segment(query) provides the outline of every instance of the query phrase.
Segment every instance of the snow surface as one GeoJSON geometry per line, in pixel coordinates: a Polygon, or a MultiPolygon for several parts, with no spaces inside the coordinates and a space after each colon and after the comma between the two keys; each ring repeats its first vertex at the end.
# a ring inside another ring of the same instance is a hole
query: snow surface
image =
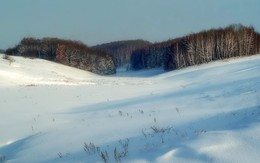
{"type": "Polygon", "coordinates": [[[260,156],[260,55],[242,58],[237,58],[191,67],[181,70],[164,73],[159,69],[146,71],[128,72],[120,70],[118,75],[105,77],[62,65],[38,59],[29,59],[18,57],[12,57],[15,61],[11,63],[0,55],[0,163],[5,162],[11,163],[20,162],[102,162],[101,152],[108,155],[109,162],[115,162],[114,155],[115,147],[118,155],[122,154],[121,161],[142,163],[157,162],[259,162],[260,156]],[[95,144],[90,147],[89,142],[95,144]]]}

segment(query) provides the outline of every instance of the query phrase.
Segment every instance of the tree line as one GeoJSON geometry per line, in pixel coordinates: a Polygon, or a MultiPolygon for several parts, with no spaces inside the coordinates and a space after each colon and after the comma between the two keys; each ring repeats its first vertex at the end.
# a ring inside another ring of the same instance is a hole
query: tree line
{"type": "Polygon", "coordinates": [[[225,28],[213,29],[203,31],[195,34],[191,34],[183,37],[167,41],[161,43],[157,43],[135,51],[132,53],[131,60],[132,69],[139,69],[159,67],[164,67],[165,70],[172,70],[194,65],[210,62],[216,60],[240,56],[246,56],[255,54],[260,53],[260,34],[255,31],[253,27],[247,27],[239,24],[237,25],[231,25],[225,28]]]}
{"type": "Polygon", "coordinates": [[[16,55],[33,58],[40,58],[58,62],[67,65],[89,71],[95,73],[104,75],[116,73],[116,69],[114,60],[112,56],[104,52],[88,47],[84,44],[78,41],[66,40],[55,38],[45,38],[41,39],[29,38],[24,38],[18,45],[13,48],[6,49],[6,54],[11,55],[16,55]]]}
{"type": "Polygon", "coordinates": [[[216,60],[233,57],[253,55],[254,54],[260,53],[260,34],[252,27],[247,27],[239,24],[235,24],[224,28],[206,30],[201,32],[170,40],[158,43],[151,44],[150,42],[142,40],[134,40],[120,41],[89,47],[78,41],[65,40],[56,38],[42,38],[44,39],[26,38],[22,39],[20,43],[13,48],[6,49],[6,53],[10,55],[17,55],[34,58],[40,58],[58,62],[71,66],[103,75],[116,73],[116,67],[130,65],[133,70],[154,68],[157,67],[162,67],[166,70],[172,70],[194,65],[210,62],[216,60]]]}

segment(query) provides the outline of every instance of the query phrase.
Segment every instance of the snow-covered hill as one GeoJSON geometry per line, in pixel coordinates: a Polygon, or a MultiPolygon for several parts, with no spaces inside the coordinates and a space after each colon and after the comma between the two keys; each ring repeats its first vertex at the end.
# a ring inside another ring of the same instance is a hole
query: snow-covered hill
{"type": "Polygon", "coordinates": [[[112,162],[170,162],[258,162],[260,145],[260,55],[243,58],[231,59],[160,74],[161,70],[156,70],[133,72],[127,72],[119,71],[118,75],[105,77],[43,60],[13,57],[13,62],[3,59],[3,55],[0,55],[0,151],[0,163],[5,162],[101,162],[107,161],[112,162]]]}

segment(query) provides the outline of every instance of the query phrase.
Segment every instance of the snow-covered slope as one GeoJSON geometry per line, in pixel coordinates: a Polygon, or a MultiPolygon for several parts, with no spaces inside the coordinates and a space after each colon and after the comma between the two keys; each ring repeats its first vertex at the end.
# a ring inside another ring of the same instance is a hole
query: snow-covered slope
{"type": "Polygon", "coordinates": [[[0,151],[0,162],[103,162],[107,160],[111,162],[121,161],[126,162],[258,162],[260,145],[260,55],[243,58],[231,59],[193,67],[181,70],[158,74],[162,70],[134,72],[126,72],[120,71],[118,75],[105,77],[96,75],[69,67],[43,60],[12,57],[15,61],[11,63],[0,56],[0,151]]]}

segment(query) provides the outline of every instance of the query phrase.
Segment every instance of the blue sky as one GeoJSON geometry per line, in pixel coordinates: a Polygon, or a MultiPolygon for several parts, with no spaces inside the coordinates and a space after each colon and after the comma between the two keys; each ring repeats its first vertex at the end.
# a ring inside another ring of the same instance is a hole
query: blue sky
{"type": "Polygon", "coordinates": [[[245,25],[253,25],[256,30],[260,32],[260,0],[3,0],[0,4],[0,48],[6,48],[18,44],[23,37],[34,37],[38,38],[47,37],[58,37],[66,39],[79,40],[91,46],[97,44],[119,40],[132,39],[144,39],[152,42],[165,40],[176,37],[214,27],[222,27],[234,23],[241,23],[245,25]]]}

